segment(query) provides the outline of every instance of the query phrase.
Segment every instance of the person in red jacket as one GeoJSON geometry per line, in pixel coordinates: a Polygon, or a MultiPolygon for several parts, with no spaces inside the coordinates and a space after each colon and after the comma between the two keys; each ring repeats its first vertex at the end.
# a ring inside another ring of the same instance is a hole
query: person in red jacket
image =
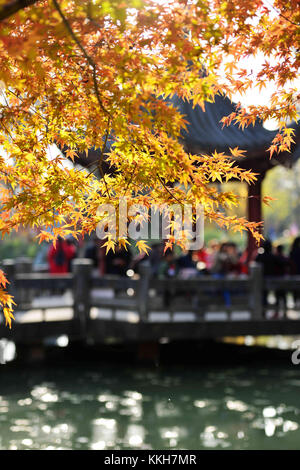
{"type": "Polygon", "coordinates": [[[70,268],[70,261],[74,258],[75,254],[75,247],[71,244],[69,244],[59,236],[56,242],[56,246],[52,245],[49,250],[48,255],[49,270],[51,274],[61,274],[68,273],[70,268]]]}

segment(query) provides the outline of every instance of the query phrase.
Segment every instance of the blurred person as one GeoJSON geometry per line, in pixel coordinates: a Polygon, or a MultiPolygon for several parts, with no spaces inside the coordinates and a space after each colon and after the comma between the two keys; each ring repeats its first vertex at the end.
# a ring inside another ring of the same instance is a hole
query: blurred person
{"type": "MultiPolygon", "coordinates": [[[[275,277],[283,275],[284,271],[284,264],[282,259],[278,255],[273,252],[272,242],[270,240],[266,239],[263,243],[261,248],[258,249],[258,255],[256,258],[256,262],[262,265],[263,275],[265,277],[275,277]]],[[[282,298],[281,292],[275,291],[275,312],[273,318],[278,318],[279,299],[282,298]]],[[[268,291],[264,289],[263,294],[264,307],[268,306],[268,291]]]]}
{"type": "Polygon", "coordinates": [[[75,243],[75,239],[72,237],[67,237],[66,241],[68,252],[68,272],[71,272],[72,270],[72,261],[77,255],[77,248],[75,243]]]}
{"type": "MultiPolygon", "coordinates": [[[[248,253],[248,249],[246,248],[242,253],[239,260],[240,266],[240,270],[241,274],[249,274],[249,264],[248,253]]],[[[257,256],[256,254],[255,257],[257,256]]]]}
{"type": "Polygon", "coordinates": [[[58,237],[54,246],[54,242],[49,249],[48,254],[49,273],[54,274],[64,274],[70,272],[70,264],[75,255],[75,248],[68,244],[65,240],[60,237],[58,237]]]}
{"type": "Polygon", "coordinates": [[[206,248],[204,247],[194,253],[193,259],[195,260],[197,269],[203,273],[207,273],[208,272],[209,258],[209,254],[206,248]]]}
{"type": "Polygon", "coordinates": [[[300,275],[300,237],[296,237],[292,245],[289,257],[290,259],[291,264],[292,274],[296,275],[300,275]]]}
{"type": "Polygon", "coordinates": [[[132,259],[132,255],[129,249],[127,250],[123,247],[116,245],[114,253],[113,250],[109,250],[107,254],[105,259],[106,263],[106,274],[112,274],[122,276],[126,276],[126,273],[130,265],[132,259]]]}
{"type": "MultiPolygon", "coordinates": [[[[217,279],[220,279],[229,275],[239,275],[241,272],[239,259],[239,255],[236,244],[233,242],[226,242],[221,245],[217,254],[216,254],[214,263],[210,271],[213,276],[217,279]]],[[[233,293],[226,289],[222,291],[223,293],[225,304],[228,308],[231,304],[231,293],[233,293]]]]}
{"type": "Polygon", "coordinates": [[[220,242],[214,239],[213,239],[208,242],[207,254],[206,259],[206,266],[208,270],[211,270],[212,266],[215,264],[215,260],[219,252],[221,246],[220,242]]]}
{"type": "Polygon", "coordinates": [[[88,244],[85,250],[85,257],[92,260],[94,269],[95,268],[97,268],[99,263],[99,246],[98,241],[100,241],[96,238],[93,238],[88,244]]]}
{"type": "Polygon", "coordinates": [[[178,269],[175,257],[172,251],[168,250],[167,251],[161,260],[160,265],[158,271],[158,276],[161,278],[172,278],[176,276],[178,272],[178,269]]]}
{"type": "MultiPolygon", "coordinates": [[[[228,246],[227,243],[223,243],[219,246],[219,250],[215,253],[214,261],[211,267],[210,272],[214,278],[219,279],[223,277],[227,274],[227,267],[228,255],[227,250],[228,246]]],[[[230,306],[231,302],[230,294],[228,290],[223,290],[225,291],[222,291],[224,298],[225,304],[226,306],[230,306]]]]}
{"type": "Polygon", "coordinates": [[[211,269],[211,273],[216,274],[223,276],[230,274],[240,274],[241,270],[240,267],[239,256],[236,244],[232,242],[224,242],[221,246],[218,253],[216,254],[214,263],[211,269]]]}
{"type": "Polygon", "coordinates": [[[177,265],[179,269],[186,268],[193,268],[195,267],[195,263],[193,260],[193,256],[192,258],[193,253],[190,249],[189,251],[185,250],[187,251],[183,251],[181,255],[178,257],[177,261],[177,265]]]}
{"type": "MultiPolygon", "coordinates": [[[[290,260],[284,253],[284,246],[282,245],[278,245],[275,250],[275,254],[279,258],[281,262],[278,267],[278,275],[283,276],[290,274],[291,270],[291,265],[290,260]]],[[[285,290],[278,289],[275,294],[278,302],[280,304],[278,305],[283,304],[284,311],[286,314],[286,304],[287,306],[286,294],[285,290]]]]}
{"type": "Polygon", "coordinates": [[[242,272],[242,268],[240,260],[240,254],[239,254],[237,245],[233,242],[228,242],[227,245],[227,251],[228,259],[227,270],[228,274],[236,275],[240,275],[242,272]]]}
{"type": "MultiPolygon", "coordinates": [[[[290,263],[290,274],[292,275],[299,276],[300,274],[300,238],[299,236],[294,239],[294,240],[291,248],[289,257],[290,263]]],[[[299,303],[300,294],[298,290],[294,290],[293,293],[294,303],[295,305],[299,303]]]]}
{"type": "Polygon", "coordinates": [[[177,264],[177,268],[178,276],[183,279],[187,279],[191,277],[195,277],[196,274],[197,276],[197,270],[195,261],[193,259],[193,252],[194,251],[191,250],[187,251],[183,251],[182,255],[178,257],[176,264],[177,264]]]}
{"type": "Polygon", "coordinates": [[[98,243],[99,241],[98,254],[98,273],[102,276],[106,274],[106,246],[104,246],[105,240],[100,240],[99,238],[98,243]]]}
{"type": "Polygon", "coordinates": [[[148,259],[150,255],[146,255],[148,254],[144,252],[141,252],[133,256],[132,261],[131,259],[130,267],[135,273],[139,273],[139,269],[141,265],[142,264],[148,259]]]}
{"type": "Polygon", "coordinates": [[[272,242],[270,240],[266,239],[263,243],[262,247],[258,250],[258,254],[256,258],[256,262],[260,263],[262,266],[264,276],[279,276],[283,274],[284,270],[284,264],[282,260],[278,255],[273,252],[272,242]]]}
{"type": "MultiPolygon", "coordinates": [[[[176,260],[174,255],[172,251],[167,250],[160,263],[158,271],[158,277],[163,279],[168,278],[173,278],[177,276],[178,270],[176,260]]],[[[171,299],[174,294],[172,290],[166,287],[163,291],[163,304],[165,308],[169,307],[171,299]]]]}
{"type": "Polygon", "coordinates": [[[164,243],[156,243],[151,246],[151,250],[149,256],[149,258],[151,266],[152,275],[153,277],[157,277],[158,275],[160,264],[163,257],[164,243]]]}
{"type": "Polygon", "coordinates": [[[278,245],[275,250],[275,254],[278,256],[281,261],[281,266],[279,267],[280,275],[283,276],[291,273],[291,265],[289,257],[284,254],[284,246],[282,245],[278,245]]]}

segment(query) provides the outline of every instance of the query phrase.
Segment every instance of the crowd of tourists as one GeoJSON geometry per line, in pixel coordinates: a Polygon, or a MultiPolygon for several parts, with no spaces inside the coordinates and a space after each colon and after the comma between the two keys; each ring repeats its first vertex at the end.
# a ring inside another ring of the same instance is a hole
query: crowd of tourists
{"type": "MultiPolygon", "coordinates": [[[[158,243],[153,245],[148,257],[144,255],[133,255],[131,251],[116,247],[115,251],[110,250],[106,255],[106,249],[102,245],[101,241],[95,238],[89,241],[81,250],[81,255],[91,259],[94,267],[100,275],[111,274],[125,276],[129,273],[139,272],[140,265],[147,260],[151,268],[153,277],[164,278],[180,277],[185,279],[199,275],[212,275],[217,278],[227,276],[238,276],[248,274],[250,261],[256,261],[262,265],[264,276],[300,275],[300,237],[296,237],[289,251],[285,249],[283,245],[273,246],[269,240],[265,240],[261,247],[249,258],[247,251],[240,252],[237,245],[232,241],[222,243],[216,240],[212,240],[200,250],[182,252],[177,255],[175,250],[164,253],[164,243],[158,243]]],[[[60,237],[55,245],[50,246],[48,254],[49,273],[66,273],[71,271],[72,260],[79,255],[79,248],[77,243],[71,239],[64,240],[60,237]]]]}

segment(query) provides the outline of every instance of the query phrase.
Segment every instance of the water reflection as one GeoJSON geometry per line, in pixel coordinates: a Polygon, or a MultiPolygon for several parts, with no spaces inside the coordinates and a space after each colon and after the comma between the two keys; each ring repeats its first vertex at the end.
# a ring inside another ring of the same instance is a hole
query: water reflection
{"type": "Polygon", "coordinates": [[[73,367],[39,370],[19,370],[15,368],[1,370],[0,395],[0,449],[213,449],[298,449],[300,440],[299,373],[297,368],[266,367],[247,370],[243,368],[209,369],[199,368],[139,369],[111,366],[96,367],[75,365],[73,367]]]}
{"type": "Polygon", "coordinates": [[[96,450],[110,448],[108,447],[113,447],[116,441],[117,433],[117,423],[115,419],[110,419],[100,418],[92,421],[92,425],[91,448],[96,450]]]}

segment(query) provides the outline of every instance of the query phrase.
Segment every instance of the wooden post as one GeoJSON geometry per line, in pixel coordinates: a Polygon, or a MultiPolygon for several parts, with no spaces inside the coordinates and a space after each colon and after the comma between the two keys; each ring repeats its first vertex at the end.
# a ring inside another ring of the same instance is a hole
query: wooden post
{"type": "Polygon", "coordinates": [[[263,317],[263,312],[264,308],[263,301],[263,276],[262,267],[259,263],[251,262],[249,268],[249,272],[251,283],[251,287],[249,295],[250,295],[250,304],[252,312],[252,319],[257,320],[261,320],[263,317]]]}
{"type": "MultiPolygon", "coordinates": [[[[31,273],[32,271],[32,259],[27,257],[17,257],[15,263],[15,274],[24,274],[31,273]]],[[[29,304],[31,301],[31,294],[30,290],[21,288],[16,291],[16,296],[17,302],[21,304],[24,303],[29,304]]]]}
{"type": "Polygon", "coordinates": [[[16,263],[16,274],[21,274],[28,273],[32,272],[32,259],[28,257],[18,257],[16,260],[15,265],[16,263]]]}
{"type": "MultiPolygon", "coordinates": [[[[151,276],[151,267],[150,263],[146,261],[139,266],[140,279],[138,289],[138,306],[140,318],[140,322],[146,322],[148,315],[148,309],[149,287],[149,283],[151,276]]],[[[138,343],[137,357],[139,362],[145,363],[158,364],[159,360],[159,344],[155,341],[145,341],[147,342],[138,343]]]]}
{"type": "Polygon", "coordinates": [[[12,295],[14,295],[15,285],[14,286],[15,274],[15,260],[13,259],[4,259],[2,262],[2,266],[1,266],[6,276],[9,283],[7,287],[8,292],[12,295]]]}
{"type": "Polygon", "coordinates": [[[73,318],[79,325],[79,334],[82,338],[86,339],[87,328],[87,324],[89,320],[90,314],[90,296],[91,278],[93,263],[92,259],[82,258],[75,258],[72,262],[72,269],[74,277],[73,280],[73,294],[74,304],[73,308],[74,314],[73,318]]]}
{"type": "Polygon", "coordinates": [[[148,313],[148,298],[149,282],[151,275],[151,265],[146,262],[140,264],[139,268],[140,278],[137,295],[138,309],[141,321],[146,321],[148,313]]]}

